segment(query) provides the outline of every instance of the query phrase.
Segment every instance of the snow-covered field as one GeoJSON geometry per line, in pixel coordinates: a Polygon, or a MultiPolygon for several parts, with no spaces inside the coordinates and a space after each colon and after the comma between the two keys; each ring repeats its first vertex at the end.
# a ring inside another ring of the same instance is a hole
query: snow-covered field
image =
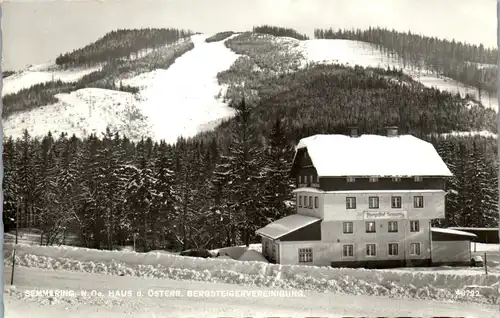
{"type": "MultiPolygon", "coordinates": [[[[157,140],[162,139],[174,144],[179,136],[190,137],[212,126],[218,121],[234,114],[233,110],[216,97],[223,89],[218,83],[216,76],[219,72],[229,68],[238,56],[224,45],[224,41],[205,43],[206,35],[196,35],[191,38],[195,45],[194,49],[179,57],[169,69],[145,73],[123,81],[123,84],[140,87],[141,91],[137,96],[124,92],[102,89],[81,89],[75,92],[56,95],[60,102],[26,112],[15,114],[4,120],[4,130],[6,136],[20,137],[24,129],[37,136],[44,136],[49,130],[54,133],[65,132],[79,136],[104,132],[107,126],[134,139],[146,136],[157,140]]],[[[13,87],[27,87],[41,81],[38,77],[38,68],[32,68],[20,77],[14,75],[6,79],[8,87],[6,91],[13,91],[13,87]],[[29,77],[35,79],[28,81],[29,77]]],[[[52,73],[42,73],[48,76],[52,77],[52,73]]],[[[75,74],[72,78],[78,78],[75,74]]]]}
{"type": "MultiPolygon", "coordinates": [[[[499,275],[464,272],[456,274],[452,271],[442,272],[406,271],[392,270],[340,269],[325,267],[278,265],[255,261],[237,261],[229,259],[200,259],[162,253],[139,253],[123,251],[104,251],[63,246],[57,247],[19,245],[16,249],[16,263],[20,266],[101,274],[182,280],[201,281],[217,283],[227,283],[260,287],[286,289],[294,289],[352,295],[368,295],[401,298],[468,301],[487,303],[497,302],[499,295],[499,275]],[[472,300],[469,294],[459,293],[464,290],[472,290],[477,294],[472,300]]],[[[11,262],[13,244],[5,244],[4,250],[7,267],[11,262]]]]}
{"type": "Polygon", "coordinates": [[[150,132],[150,128],[146,119],[137,105],[139,101],[133,94],[126,92],[94,88],[85,88],[66,94],[59,94],[55,96],[60,100],[56,104],[40,107],[27,112],[17,113],[4,119],[4,135],[17,137],[22,136],[23,130],[27,129],[31,135],[44,136],[49,130],[56,137],[63,131],[70,135],[85,136],[91,133],[98,133],[105,132],[107,127],[133,138],[139,138],[150,132]]]}
{"type": "Polygon", "coordinates": [[[13,94],[25,88],[28,88],[34,85],[47,82],[54,80],[60,80],[64,82],[73,82],[77,81],[87,74],[100,70],[100,67],[66,70],[50,70],[54,66],[40,65],[12,75],[4,79],[3,80],[2,96],[9,94],[13,94]]]}
{"type": "Polygon", "coordinates": [[[498,306],[474,303],[472,297],[466,303],[458,303],[450,300],[444,301],[405,299],[396,299],[378,296],[344,295],[294,289],[284,289],[273,287],[252,287],[221,283],[151,278],[146,279],[138,277],[101,275],[61,270],[56,271],[22,267],[16,267],[14,282],[14,286],[10,286],[10,267],[6,266],[4,270],[6,281],[4,302],[6,317],[38,317],[135,317],[291,317],[323,316],[328,317],[357,316],[379,316],[383,317],[412,316],[453,316],[485,318],[495,317],[498,306]],[[52,296],[38,293],[59,291],[72,292],[72,295],[52,296]]]}
{"type": "MultiPolygon", "coordinates": [[[[352,66],[357,65],[364,67],[383,67],[381,68],[393,67],[401,69],[415,80],[427,87],[435,87],[443,91],[448,91],[455,94],[458,92],[464,97],[466,93],[478,100],[478,90],[448,78],[442,76],[438,76],[426,70],[418,71],[404,65],[397,58],[389,58],[373,45],[363,42],[348,40],[326,39],[313,39],[315,40],[300,41],[298,49],[304,55],[308,62],[319,63],[333,63],[344,64],[352,66]]],[[[496,95],[488,96],[484,93],[480,100],[484,106],[498,111],[498,103],[496,95]]]]}
{"type": "Polygon", "coordinates": [[[500,253],[500,244],[496,244],[476,243],[472,243],[472,250],[476,252],[495,252],[500,253]]]}
{"type": "MultiPolygon", "coordinates": [[[[482,131],[455,131],[448,133],[439,134],[439,136],[444,137],[456,137],[454,136],[463,137],[471,137],[478,136],[488,138],[496,138],[499,136],[498,135],[489,131],[484,130],[482,131]]],[[[436,135],[438,134],[433,134],[436,135]]]]}

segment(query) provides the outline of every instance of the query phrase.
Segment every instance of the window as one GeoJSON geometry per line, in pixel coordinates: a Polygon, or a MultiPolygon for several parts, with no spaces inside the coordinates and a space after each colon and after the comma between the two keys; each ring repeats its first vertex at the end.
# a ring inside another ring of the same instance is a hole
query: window
{"type": "Polygon", "coordinates": [[[424,203],[423,196],[415,196],[414,199],[414,207],[417,208],[422,208],[424,207],[424,203]]]}
{"type": "Polygon", "coordinates": [[[299,195],[298,200],[298,206],[301,207],[302,207],[302,197],[303,196],[299,195]]]}
{"type": "Polygon", "coordinates": [[[313,175],[310,175],[309,178],[309,183],[312,184],[313,182],[313,175]]]}
{"type": "Polygon", "coordinates": [[[378,209],[379,207],[379,198],[377,197],[369,197],[369,208],[372,209],[378,209]]]}
{"type": "Polygon", "coordinates": [[[265,254],[267,254],[267,253],[269,246],[269,241],[266,240],[264,246],[265,246],[264,249],[265,254]]]}
{"type": "Polygon", "coordinates": [[[352,234],[353,232],[353,222],[343,222],[343,233],[346,234],[352,234]]]}
{"type": "Polygon", "coordinates": [[[422,182],[423,180],[424,179],[420,176],[415,176],[414,179],[415,182],[422,182]]]}
{"type": "Polygon", "coordinates": [[[401,208],[402,204],[402,200],[401,196],[392,196],[391,199],[391,207],[394,208],[401,208]]]}
{"type": "Polygon", "coordinates": [[[353,177],[347,177],[347,181],[348,183],[352,183],[355,182],[355,178],[353,177]]]}
{"type": "Polygon", "coordinates": [[[316,175],[316,183],[319,183],[319,175],[316,175]]]}
{"type": "Polygon", "coordinates": [[[366,256],[376,256],[376,244],[366,244],[366,256]]]}
{"type": "Polygon", "coordinates": [[[356,198],[354,197],[347,197],[346,200],[346,208],[349,209],[356,209],[356,198]]]}
{"type": "Polygon", "coordinates": [[[308,206],[311,210],[313,207],[312,198],[314,197],[310,196],[309,197],[309,205],[308,206]]]}
{"type": "Polygon", "coordinates": [[[396,243],[392,243],[388,244],[388,255],[391,256],[397,256],[398,254],[398,244],[396,243]]]}
{"type": "Polygon", "coordinates": [[[410,246],[410,255],[415,256],[416,256],[420,255],[421,251],[420,250],[420,243],[411,243],[410,246]]]}
{"type": "Polygon", "coordinates": [[[353,244],[345,244],[347,245],[343,245],[342,250],[343,250],[342,253],[343,257],[353,257],[353,246],[354,248],[353,244]]]}
{"type": "Polygon", "coordinates": [[[300,174],[298,177],[298,183],[301,184],[302,182],[302,177],[300,174]]]}
{"type": "Polygon", "coordinates": [[[316,196],[314,199],[315,204],[314,202],[314,204],[315,208],[319,208],[319,198],[316,196]]]}
{"type": "Polygon", "coordinates": [[[401,178],[399,177],[393,177],[392,180],[394,182],[400,182],[401,180],[401,178]]]}
{"type": "Polygon", "coordinates": [[[299,263],[309,263],[313,261],[313,255],[312,248],[299,248],[298,251],[299,263]]]}
{"type": "Polygon", "coordinates": [[[272,258],[275,259],[276,259],[276,247],[273,243],[272,250],[272,258]]]}
{"type": "Polygon", "coordinates": [[[398,232],[398,222],[396,221],[389,221],[388,224],[388,232],[393,233],[398,232]]]}
{"type": "Polygon", "coordinates": [[[378,181],[378,177],[370,177],[369,180],[369,182],[373,182],[371,183],[376,182],[378,181]]]}
{"type": "Polygon", "coordinates": [[[366,233],[375,233],[376,231],[376,223],[373,221],[368,221],[370,222],[366,222],[366,228],[365,226],[366,233]]]}
{"type": "Polygon", "coordinates": [[[410,232],[419,232],[420,228],[419,230],[419,221],[410,221],[410,232]]]}

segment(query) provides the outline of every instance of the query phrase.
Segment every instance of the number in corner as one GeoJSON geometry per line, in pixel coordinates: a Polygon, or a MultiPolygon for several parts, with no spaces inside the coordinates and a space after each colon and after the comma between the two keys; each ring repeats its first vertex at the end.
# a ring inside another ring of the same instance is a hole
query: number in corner
{"type": "Polygon", "coordinates": [[[455,294],[460,297],[480,297],[480,295],[479,290],[462,290],[460,289],[455,291],[455,294]]]}

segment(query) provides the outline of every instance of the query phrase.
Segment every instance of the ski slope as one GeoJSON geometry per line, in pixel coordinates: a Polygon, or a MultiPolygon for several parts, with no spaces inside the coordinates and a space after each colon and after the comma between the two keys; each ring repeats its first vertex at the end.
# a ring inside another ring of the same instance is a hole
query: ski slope
{"type": "MultiPolygon", "coordinates": [[[[315,39],[313,40],[300,41],[297,49],[304,55],[306,62],[321,63],[335,63],[353,66],[358,65],[364,67],[382,67],[380,68],[394,67],[398,69],[403,69],[403,72],[422,84],[427,87],[434,87],[440,90],[450,92],[454,94],[460,93],[463,97],[468,94],[478,100],[478,90],[446,77],[436,75],[427,70],[418,71],[407,66],[394,57],[390,58],[371,44],[359,41],[332,39],[315,39]]],[[[487,96],[484,92],[481,101],[484,106],[498,111],[498,103],[496,95],[487,96]]]]}
{"type": "Polygon", "coordinates": [[[216,76],[220,72],[229,68],[239,56],[227,48],[222,41],[209,43],[205,42],[207,35],[196,35],[191,38],[196,47],[178,58],[174,64],[167,70],[157,70],[153,72],[145,73],[131,79],[123,81],[124,84],[141,88],[141,97],[143,102],[138,106],[148,118],[151,125],[154,139],[163,139],[170,143],[176,143],[178,136],[192,137],[201,131],[207,129],[206,125],[231,116],[235,113],[230,107],[216,97],[223,89],[219,84],[216,76]]]}
{"type": "MultiPolygon", "coordinates": [[[[49,130],[56,135],[64,131],[70,135],[83,136],[93,133],[101,134],[108,126],[113,131],[117,131],[133,140],[138,140],[142,137],[150,137],[155,140],[161,139],[174,144],[180,136],[191,137],[204,130],[209,129],[222,119],[233,115],[234,111],[217,97],[224,88],[218,85],[217,73],[227,69],[234,63],[238,56],[224,45],[224,41],[205,43],[206,35],[194,35],[192,38],[195,48],[180,57],[166,70],[160,69],[121,81],[123,84],[138,87],[142,90],[137,96],[127,92],[102,89],[88,88],[65,94],[57,94],[59,102],[29,111],[13,114],[4,120],[4,132],[6,136],[20,137],[25,128],[34,136],[45,136],[49,130]]],[[[14,91],[16,87],[27,87],[44,78],[38,75],[38,68],[28,70],[23,76],[13,78],[6,90],[14,91]]],[[[65,80],[77,78],[73,73],[73,77],[67,76],[65,80]]],[[[51,73],[42,73],[52,77],[51,73]]]]}
{"type": "MultiPolygon", "coordinates": [[[[393,299],[386,297],[355,295],[344,295],[292,289],[241,286],[232,284],[124,276],[110,276],[66,271],[60,270],[56,271],[22,267],[16,267],[14,286],[4,286],[5,295],[4,299],[6,316],[11,318],[46,317],[200,317],[238,317],[295,317],[318,316],[332,317],[353,316],[378,316],[382,317],[413,316],[452,316],[485,318],[497,316],[497,306],[469,302],[461,303],[425,300],[393,299]],[[53,296],[31,293],[32,290],[45,291],[60,291],[73,292],[73,295],[53,296]]],[[[10,280],[11,267],[5,266],[3,276],[10,280]]]]}

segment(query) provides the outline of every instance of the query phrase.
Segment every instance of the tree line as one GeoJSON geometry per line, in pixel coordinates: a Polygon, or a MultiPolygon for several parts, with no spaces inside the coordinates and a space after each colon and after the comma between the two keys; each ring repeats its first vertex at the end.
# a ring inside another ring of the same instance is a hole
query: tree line
{"type": "Polygon", "coordinates": [[[378,27],[371,27],[367,30],[355,29],[350,30],[344,29],[318,29],[314,30],[315,38],[322,39],[343,39],[367,42],[375,45],[390,57],[396,55],[405,66],[421,69],[425,68],[478,89],[480,95],[483,92],[492,95],[497,92],[497,61],[498,51],[494,48],[487,48],[482,45],[474,45],[453,40],[452,41],[406,32],[401,32],[378,27]]]}
{"type": "Polygon", "coordinates": [[[91,66],[97,64],[104,63],[114,59],[125,58],[132,58],[133,54],[145,49],[151,49],[155,50],[168,44],[172,44],[182,38],[192,35],[192,31],[175,29],[141,28],[143,29],[120,29],[109,32],[95,42],[71,52],[59,55],[56,59],[56,64],[62,66],[68,67],[81,66],[91,66]]]}
{"type": "Polygon", "coordinates": [[[205,42],[207,42],[208,43],[221,41],[226,39],[236,33],[232,31],[226,31],[224,32],[220,32],[210,37],[206,38],[205,42]]]}
{"type": "Polygon", "coordinates": [[[267,34],[280,37],[289,37],[294,38],[298,40],[309,40],[309,37],[305,34],[301,34],[297,31],[292,28],[288,28],[268,25],[262,25],[260,26],[254,26],[252,30],[253,33],[267,34]]]}

